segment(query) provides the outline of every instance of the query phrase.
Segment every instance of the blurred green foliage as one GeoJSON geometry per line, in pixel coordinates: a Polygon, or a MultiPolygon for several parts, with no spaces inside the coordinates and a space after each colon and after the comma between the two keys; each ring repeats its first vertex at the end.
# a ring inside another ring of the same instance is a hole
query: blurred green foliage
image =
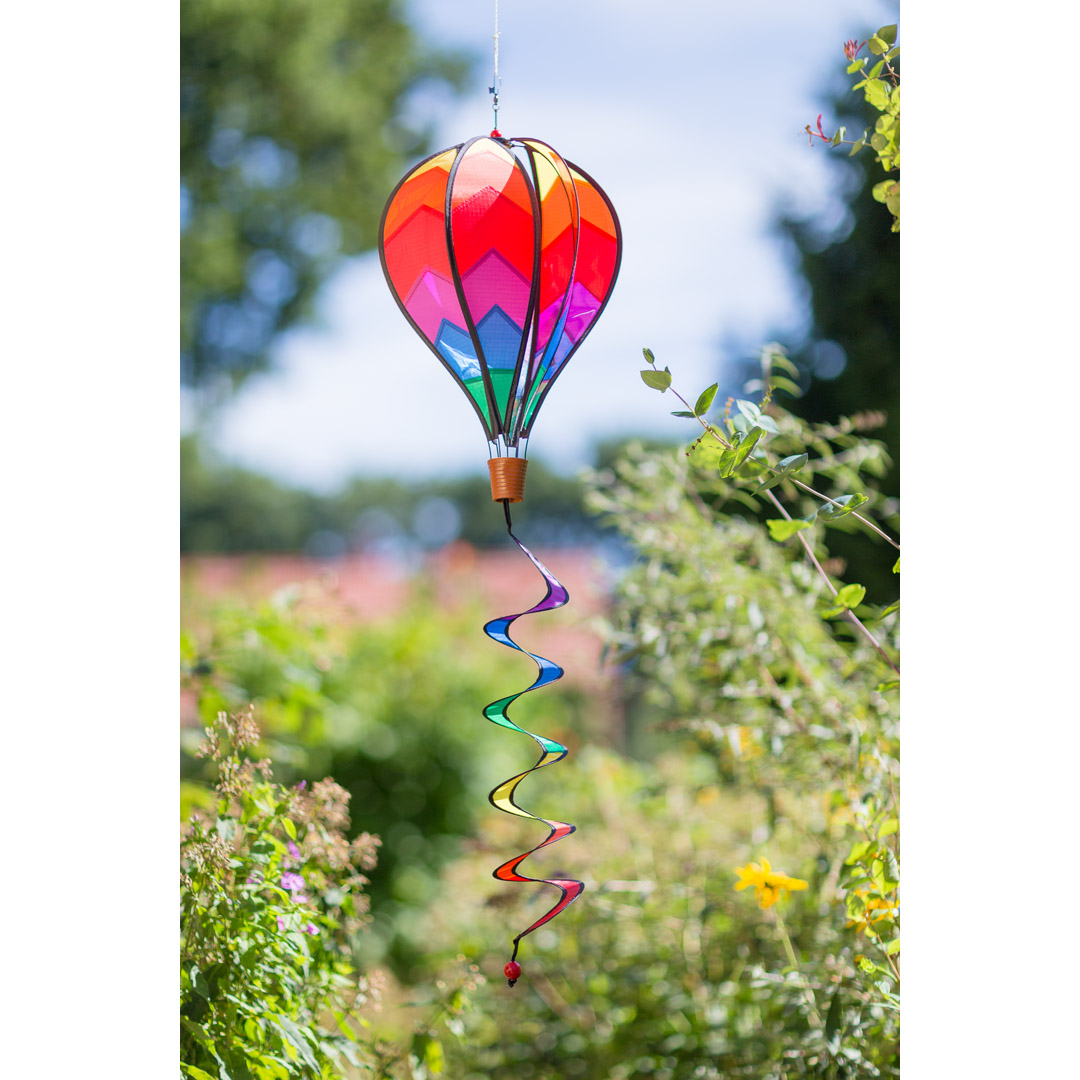
{"type": "Polygon", "coordinates": [[[425,85],[449,92],[462,86],[467,66],[461,56],[423,45],[409,25],[400,0],[181,0],[181,350],[183,379],[192,386],[211,386],[224,375],[231,383],[266,364],[266,349],[273,336],[309,314],[314,293],[341,258],[373,248],[383,203],[405,165],[427,149],[431,132],[408,120],[408,96],[425,85]]]}
{"type": "MultiPolygon", "coordinates": [[[[330,556],[358,548],[387,545],[396,550],[438,546],[457,537],[478,546],[500,546],[506,542],[505,524],[491,501],[489,480],[479,476],[409,482],[388,478],[356,478],[334,495],[321,495],[287,486],[248,469],[220,464],[207,455],[194,433],[181,439],[180,547],[186,553],[285,551],[330,556]]],[[[583,508],[583,483],[548,470],[540,459],[530,459],[527,500],[518,516],[532,543],[545,546],[584,544],[595,540],[602,532],[583,508]]]]}

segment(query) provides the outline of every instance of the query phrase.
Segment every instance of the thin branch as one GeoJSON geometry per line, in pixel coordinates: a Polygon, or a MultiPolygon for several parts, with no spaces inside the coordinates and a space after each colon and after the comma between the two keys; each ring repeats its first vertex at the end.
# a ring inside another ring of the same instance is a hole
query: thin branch
{"type": "MultiPolygon", "coordinates": [[[[900,545],[871,521],[853,510],[852,516],[860,520],[899,551],[900,545]]],[[[819,492],[792,476],[787,478],[803,489],[826,502],[838,507],[842,505],[830,497],[819,492]]],[[[699,414],[694,413],[695,417],[703,427],[707,433],[712,435],[725,449],[731,449],[731,445],[719,435],[715,428],[706,421],[699,414]]],[[[678,400],[686,406],[687,411],[695,412],[689,404],[673,387],[668,387],[678,400]]]]}
{"type": "MultiPolygon", "coordinates": [[[[871,521],[853,510],[850,515],[861,521],[900,552],[900,544],[871,521]]],[[[819,498],[838,507],[843,505],[830,497],[819,492],[793,476],[786,478],[799,487],[819,498]]]]}
{"type": "MultiPolygon", "coordinates": [[[[843,616],[859,629],[883,658],[890,668],[899,676],[900,672],[896,666],[873,635],[850,609],[846,609],[843,616]]],[[[837,595],[838,591],[816,557],[809,543],[800,531],[795,534],[802,545],[808,558],[826,583],[833,596],[837,595]]],[[[790,514],[770,489],[766,494],[786,520],[792,520],[790,514]]]]}
{"type": "Polygon", "coordinates": [[[801,971],[786,929],[786,926],[778,908],[774,907],[772,909],[790,965],[798,973],[803,984],[803,990],[809,1006],[810,1017],[816,1027],[820,1028],[824,1026],[818,1012],[814,993],[808,981],[801,971]]]}
{"type": "Polygon", "coordinates": [[[886,944],[871,923],[867,921],[867,928],[868,932],[872,933],[875,941],[881,949],[897,981],[898,987],[900,982],[900,973],[893,956],[888,951],[886,944]]]}
{"type": "MultiPolygon", "coordinates": [[[[890,668],[899,676],[900,671],[874,636],[850,609],[846,609],[843,616],[862,633],[882,657],[890,668]]],[[[678,400],[686,406],[687,411],[691,411],[707,433],[711,434],[725,449],[731,449],[731,445],[721,437],[714,427],[704,420],[674,388],[668,387],[678,400]]],[[[811,562],[826,583],[834,597],[838,591],[816,557],[805,537],[799,532],[797,536],[811,562]]],[[[791,516],[783,506],[772,490],[765,492],[786,520],[791,520],[791,516]]],[[[871,527],[899,550],[899,545],[879,529],[860,515],[853,513],[853,515],[871,527]]],[[[799,481],[794,481],[816,496],[836,505],[840,505],[832,499],[804,485],[799,481]]]]}

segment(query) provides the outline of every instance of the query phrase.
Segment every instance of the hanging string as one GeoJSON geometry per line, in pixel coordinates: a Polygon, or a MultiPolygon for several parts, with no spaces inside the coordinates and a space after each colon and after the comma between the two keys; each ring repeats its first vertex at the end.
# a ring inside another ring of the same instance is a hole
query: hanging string
{"type": "Polygon", "coordinates": [[[494,32],[493,36],[494,48],[494,60],[493,81],[488,91],[493,97],[494,126],[490,135],[494,138],[501,137],[498,128],[499,92],[501,88],[498,63],[499,59],[498,1],[494,0],[494,32]]]}

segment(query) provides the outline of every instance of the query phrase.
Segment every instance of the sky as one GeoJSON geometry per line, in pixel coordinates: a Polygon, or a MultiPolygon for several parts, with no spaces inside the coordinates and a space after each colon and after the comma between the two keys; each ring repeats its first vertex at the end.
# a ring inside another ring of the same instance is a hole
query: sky
{"type": "MultiPolygon", "coordinates": [[[[842,41],[896,19],[894,6],[881,0],[774,0],[758,4],[689,1],[671,7],[648,0],[550,0],[543,4],[504,0],[499,4],[500,131],[506,136],[538,136],[592,175],[609,195],[619,215],[624,243],[620,274],[608,306],[544,403],[528,453],[564,473],[590,463],[598,440],[635,435],[678,438],[686,432],[670,414],[680,403],[645,387],[638,374],[645,345],[673,371],[675,387],[690,397],[724,374],[724,360],[740,360],[774,337],[797,337],[806,324],[806,300],[769,225],[779,210],[836,220],[839,210],[824,146],[808,147],[804,127],[824,110],[823,127],[830,129],[825,86],[843,67],[842,41]]],[[[400,315],[373,252],[346,262],[322,288],[315,324],[285,334],[273,349],[273,371],[251,378],[218,416],[208,435],[221,457],[315,491],[333,491],[354,475],[410,477],[486,473],[487,445],[478,420],[459,389],[400,315]]],[[[436,149],[491,131],[492,0],[412,0],[407,7],[421,33],[433,43],[466,48],[481,57],[473,84],[458,102],[419,94],[411,106],[416,116],[437,121],[436,149]]]]}

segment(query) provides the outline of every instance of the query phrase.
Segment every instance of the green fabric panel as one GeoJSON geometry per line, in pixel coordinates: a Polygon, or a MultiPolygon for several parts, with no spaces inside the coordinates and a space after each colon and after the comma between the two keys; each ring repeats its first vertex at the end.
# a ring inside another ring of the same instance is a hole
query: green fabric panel
{"type": "Polygon", "coordinates": [[[495,400],[501,411],[503,419],[503,428],[505,429],[513,380],[514,372],[505,370],[495,370],[490,372],[494,393],[495,400]]]}
{"type": "Polygon", "coordinates": [[[469,393],[477,403],[487,423],[491,426],[491,420],[489,408],[483,380],[481,377],[463,380],[463,384],[469,393]]]}

